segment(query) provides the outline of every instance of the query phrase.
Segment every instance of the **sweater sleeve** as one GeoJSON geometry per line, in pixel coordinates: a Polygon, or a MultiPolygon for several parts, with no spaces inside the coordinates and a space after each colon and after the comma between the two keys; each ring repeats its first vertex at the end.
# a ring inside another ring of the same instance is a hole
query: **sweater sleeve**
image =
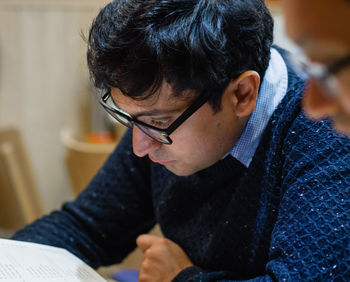
{"type": "Polygon", "coordinates": [[[131,147],[131,133],[129,130],[125,135],[121,142],[83,192],[79,195],[75,201],[64,204],[61,210],[55,211],[20,230],[12,238],[16,240],[28,241],[61,247],[65,248],[79,257],[95,268],[101,265],[106,265],[119,262],[136,247],[135,239],[139,234],[147,232],[155,223],[150,190],[150,177],[148,160],[134,156],[131,147]]]}
{"type": "Polygon", "coordinates": [[[296,122],[295,130],[291,130],[285,144],[286,157],[283,172],[282,196],[277,220],[272,233],[270,251],[269,255],[270,259],[265,270],[279,280],[340,281],[349,281],[350,277],[350,152],[350,140],[335,133],[331,128],[327,120],[315,124],[302,116],[298,118],[305,122],[296,122]],[[297,134],[297,127],[304,129],[297,134]],[[301,123],[307,125],[302,128],[301,123]]]}
{"type": "MultiPolygon", "coordinates": [[[[306,125],[303,132],[291,129],[285,141],[284,154],[285,158],[281,180],[279,209],[272,233],[264,275],[253,277],[248,281],[350,281],[350,143],[348,138],[340,136],[331,130],[327,122],[321,122],[321,125],[302,118],[306,125]]],[[[223,271],[212,272],[198,267],[191,267],[181,271],[173,281],[237,281],[237,274],[223,271]]],[[[300,128],[302,123],[295,123],[300,128]]]]}

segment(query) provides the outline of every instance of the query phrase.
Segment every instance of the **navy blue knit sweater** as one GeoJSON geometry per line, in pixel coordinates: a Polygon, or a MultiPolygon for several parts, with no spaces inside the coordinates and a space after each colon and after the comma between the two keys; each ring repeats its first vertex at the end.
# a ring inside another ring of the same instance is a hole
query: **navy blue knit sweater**
{"type": "Polygon", "coordinates": [[[65,204],[62,209],[33,223],[17,233],[14,239],[31,241],[63,247],[76,254],[93,267],[120,262],[134,248],[137,235],[147,232],[158,221],[165,236],[181,246],[196,266],[185,269],[176,277],[174,281],[215,281],[219,280],[284,281],[350,281],[350,244],[349,240],[350,194],[350,143],[348,138],[336,135],[327,121],[314,123],[307,119],[301,111],[299,102],[304,83],[289,70],[288,92],[272,116],[250,165],[247,169],[230,155],[209,168],[187,177],[176,176],[160,165],[153,163],[147,158],[138,158],[132,153],[131,132],[127,132],[120,144],[82,194],[73,202],[65,204]]]}

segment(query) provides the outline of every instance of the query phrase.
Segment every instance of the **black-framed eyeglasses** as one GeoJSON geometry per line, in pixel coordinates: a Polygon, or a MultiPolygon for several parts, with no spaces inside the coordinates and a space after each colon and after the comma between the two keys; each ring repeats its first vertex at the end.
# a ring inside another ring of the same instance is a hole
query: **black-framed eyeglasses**
{"type": "Polygon", "coordinates": [[[109,114],[118,121],[122,124],[132,129],[135,124],[143,133],[155,140],[164,144],[172,144],[172,140],[169,136],[183,123],[203,105],[209,100],[209,95],[201,95],[173,122],[170,126],[165,129],[161,129],[143,122],[135,119],[130,115],[119,108],[117,104],[112,99],[110,91],[107,91],[100,100],[100,103],[109,114]]]}
{"type": "Polygon", "coordinates": [[[338,83],[335,77],[336,73],[337,74],[345,68],[350,66],[350,54],[347,55],[331,63],[327,64],[316,63],[309,61],[303,51],[299,50],[295,53],[289,53],[288,58],[292,63],[293,65],[297,67],[301,74],[305,74],[305,78],[312,78],[322,86],[327,91],[323,92],[327,94],[332,98],[337,96],[338,92],[338,83]]]}

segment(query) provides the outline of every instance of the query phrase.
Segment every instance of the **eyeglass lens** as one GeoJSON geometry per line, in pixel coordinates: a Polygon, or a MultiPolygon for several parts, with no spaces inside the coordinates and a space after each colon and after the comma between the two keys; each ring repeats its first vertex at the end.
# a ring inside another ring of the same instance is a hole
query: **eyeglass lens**
{"type": "Polygon", "coordinates": [[[152,129],[148,127],[146,127],[140,124],[135,124],[141,131],[150,137],[162,143],[168,144],[170,143],[168,139],[160,132],[152,129]]]}
{"type": "Polygon", "coordinates": [[[121,114],[120,114],[116,111],[111,110],[114,109],[121,110],[119,109],[118,109],[116,104],[113,101],[112,97],[109,97],[109,99],[107,99],[106,104],[109,106],[105,108],[110,115],[122,124],[127,127],[131,128],[135,125],[144,133],[150,137],[158,141],[163,143],[168,144],[170,143],[166,136],[165,136],[160,132],[151,128],[145,126],[134,121],[132,121],[125,116],[121,114]]]}

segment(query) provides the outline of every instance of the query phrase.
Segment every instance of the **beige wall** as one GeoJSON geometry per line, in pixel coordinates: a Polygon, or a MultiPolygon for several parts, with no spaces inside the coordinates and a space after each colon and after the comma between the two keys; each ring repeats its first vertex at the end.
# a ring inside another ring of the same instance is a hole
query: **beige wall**
{"type": "Polygon", "coordinates": [[[80,102],[88,97],[88,88],[89,84],[85,60],[85,44],[80,35],[82,30],[86,35],[89,26],[99,10],[107,1],[94,0],[55,0],[38,1],[26,0],[0,0],[0,127],[14,126],[20,129],[29,152],[29,158],[33,165],[33,170],[47,210],[51,210],[60,206],[62,202],[72,197],[70,184],[63,161],[63,148],[60,138],[60,133],[63,128],[68,127],[75,129],[80,127],[78,111],[81,107],[80,102]]]}

